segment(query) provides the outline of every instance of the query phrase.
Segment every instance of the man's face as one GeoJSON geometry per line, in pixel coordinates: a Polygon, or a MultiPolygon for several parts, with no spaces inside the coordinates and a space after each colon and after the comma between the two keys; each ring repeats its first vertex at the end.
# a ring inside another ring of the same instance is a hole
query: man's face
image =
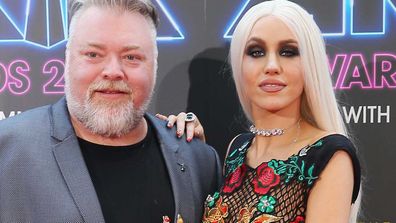
{"type": "Polygon", "coordinates": [[[76,22],[67,55],[65,76],[66,84],[65,91],[69,110],[73,118],[75,118],[93,133],[108,137],[117,137],[127,134],[140,122],[151,96],[155,80],[155,62],[156,58],[154,37],[152,33],[152,26],[141,14],[96,7],[91,7],[82,12],[81,16],[76,22]]]}

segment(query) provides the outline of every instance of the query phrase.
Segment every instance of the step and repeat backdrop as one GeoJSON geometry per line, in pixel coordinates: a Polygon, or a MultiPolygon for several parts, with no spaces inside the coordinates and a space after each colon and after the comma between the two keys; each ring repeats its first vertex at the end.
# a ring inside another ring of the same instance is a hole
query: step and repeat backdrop
{"type": "MultiPolygon", "coordinates": [[[[323,32],[327,45],[329,63],[335,91],[339,97],[343,116],[351,131],[362,161],[364,179],[363,183],[364,191],[362,206],[363,213],[358,222],[396,222],[396,126],[394,121],[396,101],[396,0],[294,0],[312,14],[323,32]]],[[[156,91],[149,109],[153,113],[174,114],[183,111],[193,111],[199,116],[206,130],[207,142],[218,150],[220,156],[224,157],[228,142],[237,134],[246,130],[246,125],[238,102],[227,59],[230,39],[234,29],[242,14],[260,0],[152,0],[159,10],[161,22],[158,32],[159,58],[159,67],[156,91]]],[[[64,50],[68,35],[68,15],[67,0],[0,0],[0,120],[16,115],[31,108],[55,102],[63,95],[64,50]]]]}

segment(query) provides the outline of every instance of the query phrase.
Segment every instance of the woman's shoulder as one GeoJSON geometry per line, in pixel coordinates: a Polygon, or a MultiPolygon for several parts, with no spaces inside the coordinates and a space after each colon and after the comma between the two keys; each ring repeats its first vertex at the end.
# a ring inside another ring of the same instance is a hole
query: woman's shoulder
{"type": "Polygon", "coordinates": [[[230,143],[228,147],[225,159],[223,170],[223,175],[226,176],[232,172],[233,170],[244,162],[246,153],[254,137],[254,134],[250,133],[242,133],[233,138],[230,143]]]}
{"type": "Polygon", "coordinates": [[[228,147],[226,157],[225,157],[226,159],[232,154],[243,152],[243,150],[246,150],[250,145],[255,135],[251,133],[241,133],[232,139],[228,147]]]}
{"type": "Polygon", "coordinates": [[[305,148],[306,157],[307,161],[317,163],[315,164],[324,167],[332,157],[337,151],[344,151],[353,159],[351,160],[357,159],[356,149],[354,145],[349,138],[344,135],[335,133],[322,132],[322,134],[310,140],[310,141],[305,148]]]}
{"type": "Polygon", "coordinates": [[[316,152],[312,155],[318,156],[323,159],[324,158],[330,156],[329,159],[336,152],[342,150],[346,152],[351,156],[356,156],[357,151],[354,145],[350,139],[346,136],[341,134],[333,133],[327,133],[329,134],[325,134],[318,138],[312,141],[307,147],[316,148],[316,152]]]}
{"type": "Polygon", "coordinates": [[[238,147],[241,146],[246,143],[251,142],[251,141],[255,136],[254,134],[249,132],[245,132],[245,133],[238,134],[231,142],[230,146],[234,147],[238,147]]]}
{"type": "Polygon", "coordinates": [[[360,163],[358,158],[356,149],[354,145],[350,139],[346,136],[341,134],[336,134],[332,133],[324,135],[315,141],[307,147],[308,149],[307,154],[305,158],[306,162],[315,165],[314,175],[319,176],[326,167],[331,159],[336,156],[333,155],[340,153],[344,153],[343,156],[349,156],[352,162],[354,175],[354,186],[352,202],[356,199],[359,190],[361,174],[360,163]]]}

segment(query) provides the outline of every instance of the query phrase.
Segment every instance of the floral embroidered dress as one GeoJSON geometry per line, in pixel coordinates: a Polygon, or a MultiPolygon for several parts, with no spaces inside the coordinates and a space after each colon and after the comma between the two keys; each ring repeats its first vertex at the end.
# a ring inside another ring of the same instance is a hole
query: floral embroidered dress
{"type": "Polygon", "coordinates": [[[245,164],[245,159],[246,155],[254,136],[253,134],[242,134],[235,139],[230,148],[229,154],[226,158],[225,165],[225,178],[224,183],[220,190],[213,195],[208,196],[205,205],[205,210],[203,218],[203,223],[220,223],[224,222],[241,223],[258,223],[277,222],[282,223],[286,222],[299,223],[304,222],[309,192],[322,171],[334,153],[338,150],[344,150],[349,154],[352,160],[354,169],[354,184],[353,195],[351,199],[352,204],[356,199],[359,191],[360,181],[360,167],[353,144],[344,136],[337,134],[331,135],[324,137],[312,144],[304,147],[297,154],[293,155],[286,160],[273,160],[261,163],[257,168],[252,168],[245,164]]]}

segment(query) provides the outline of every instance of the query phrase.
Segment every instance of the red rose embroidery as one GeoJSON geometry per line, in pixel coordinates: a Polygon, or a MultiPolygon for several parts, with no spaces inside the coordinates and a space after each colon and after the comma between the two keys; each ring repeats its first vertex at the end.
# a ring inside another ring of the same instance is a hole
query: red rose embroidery
{"type": "Polygon", "coordinates": [[[259,166],[257,170],[256,169],[257,174],[256,179],[255,177],[253,181],[254,187],[254,191],[257,193],[262,195],[267,193],[272,187],[277,185],[278,184],[280,180],[280,176],[274,173],[274,170],[270,167],[268,167],[267,163],[263,163],[263,164],[259,166]]]}
{"type": "Polygon", "coordinates": [[[243,164],[236,169],[226,178],[225,183],[223,188],[223,192],[227,193],[231,193],[234,189],[238,187],[242,184],[244,176],[246,173],[246,166],[243,164]]]}
{"type": "Polygon", "coordinates": [[[293,222],[290,223],[304,223],[305,220],[304,217],[300,216],[297,216],[293,222]]]}

